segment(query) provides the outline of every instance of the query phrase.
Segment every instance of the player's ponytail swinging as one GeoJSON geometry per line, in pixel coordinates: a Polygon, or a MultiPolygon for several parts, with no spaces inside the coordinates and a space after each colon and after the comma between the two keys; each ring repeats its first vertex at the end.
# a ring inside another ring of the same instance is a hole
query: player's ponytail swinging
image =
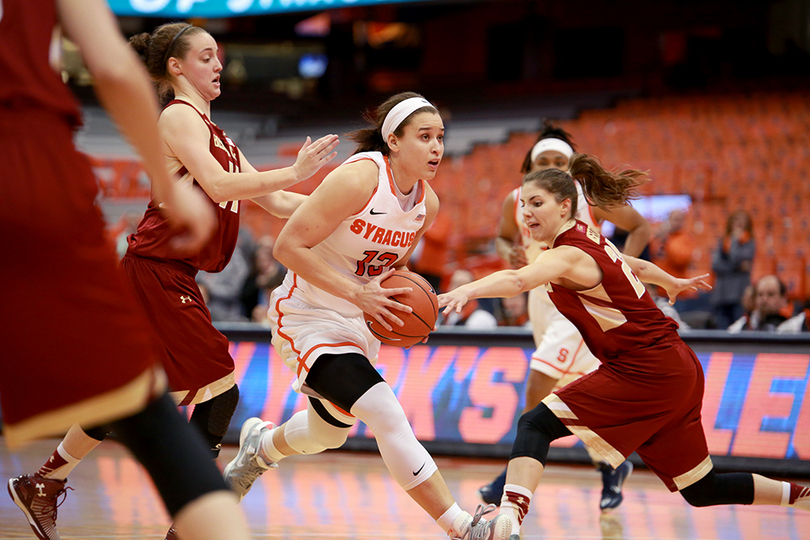
{"type": "Polygon", "coordinates": [[[650,180],[645,172],[633,169],[627,169],[620,172],[614,172],[605,170],[596,157],[586,154],[574,154],[571,159],[569,169],[571,176],[581,182],[585,196],[591,204],[604,208],[623,206],[630,200],[639,198],[637,187],[650,180]]]}

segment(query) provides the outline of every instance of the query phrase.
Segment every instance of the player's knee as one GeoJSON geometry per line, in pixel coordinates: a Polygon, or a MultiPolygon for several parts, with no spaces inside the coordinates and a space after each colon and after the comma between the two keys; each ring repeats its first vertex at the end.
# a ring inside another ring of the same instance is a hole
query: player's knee
{"type": "Polygon", "coordinates": [[[710,493],[704,490],[693,490],[694,485],[692,485],[679,491],[688,504],[694,507],[705,507],[714,505],[713,498],[710,493]]]}
{"type": "Polygon", "coordinates": [[[551,441],[571,433],[565,426],[551,411],[542,401],[537,407],[522,415],[518,422],[517,436],[509,458],[522,457],[531,457],[545,464],[551,441]]]}
{"type": "Polygon", "coordinates": [[[302,454],[317,454],[327,449],[338,448],[346,441],[351,426],[339,426],[330,424],[311,408],[306,411],[301,411],[295,414],[286,424],[284,431],[285,440],[290,447],[302,454]]]}
{"type": "Polygon", "coordinates": [[[689,486],[680,490],[681,495],[691,506],[702,507],[726,504],[753,504],[754,488],[753,476],[749,473],[728,473],[718,474],[712,469],[706,476],[689,486]]]}
{"type": "Polygon", "coordinates": [[[331,426],[320,426],[318,440],[327,449],[334,449],[339,448],[346,442],[350,429],[338,428],[331,426]]]}

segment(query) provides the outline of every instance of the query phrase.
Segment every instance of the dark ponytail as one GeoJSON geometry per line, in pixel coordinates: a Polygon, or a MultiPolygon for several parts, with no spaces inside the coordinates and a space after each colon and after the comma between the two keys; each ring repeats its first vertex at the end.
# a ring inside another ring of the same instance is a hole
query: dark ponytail
{"type": "Polygon", "coordinates": [[[586,154],[574,154],[571,159],[569,171],[571,176],[582,183],[584,194],[591,204],[604,208],[624,206],[628,201],[640,198],[638,187],[650,180],[646,172],[633,169],[627,169],[620,172],[614,172],[604,169],[596,157],[586,154]]]}
{"type": "Polygon", "coordinates": [[[573,154],[570,164],[570,173],[553,168],[527,173],[523,179],[523,185],[534,183],[554,195],[557,204],[570,198],[572,217],[576,215],[578,206],[578,196],[574,178],[582,184],[586,203],[605,208],[623,206],[630,200],[639,198],[637,187],[649,180],[646,173],[638,170],[629,169],[617,173],[605,170],[595,157],[585,154],[573,154]]]}

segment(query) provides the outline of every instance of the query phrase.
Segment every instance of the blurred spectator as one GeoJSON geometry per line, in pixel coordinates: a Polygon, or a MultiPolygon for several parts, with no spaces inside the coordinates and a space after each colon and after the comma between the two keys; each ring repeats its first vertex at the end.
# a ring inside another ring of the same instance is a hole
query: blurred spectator
{"type": "Polygon", "coordinates": [[[496,318],[498,322],[498,326],[507,326],[531,328],[528,312],[528,293],[522,293],[510,298],[502,298],[497,305],[496,318]]]}
{"type": "MultiPolygon", "coordinates": [[[[753,314],[748,318],[747,322],[742,324],[740,330],[746,330],[775,332],[778,326],[790,318],[793,313],[793,307],[787,297],[787,289],[783,282],[775,275],[766,275],[759,279],[755,287],[756,301],[755,315],[753,314]]],[[[736,332],[737,323],[734,324],[736,332]]],[[[728,331],[733,331],[730,326],[728,331]]]]}
{"type": "Polygon", "coordinates": [[[784,334],[796,334],[804,332],[810,332],[810,300],[806,300],[802,311],[798,314],[785,321],[777,327],[777,333],[784,334]]]}
{"type": "Polygon", "coordinates": [[[236,322],[249,320],[244,313],[242,301],[242,291],[250,273],[249,255],[252,251],[252,239],[247,229],[240,229],[238,242],[235,247],[230,261],[224,269],[218,273],[198,272],[196,279],[197,283],[207,296],[205,301],[211,315],[212,321],[229,321],[236,322]]]}
{"type": "MultiPolygon", "coordinates": [[[[468,328],[476,328],[480,329],[489,328],[496,328],[498,324],[497,320],[493,314],[481,308],[476,300],[470,300],[462,309],[461,314],[454,311],[445,316],[440,314],[441,319],[440,324],[446,326],[464,326],[468,328]]],[[[452,274],[448,288],[448,290],[453,290],[460,286],[474,281],[474,275],[469,270],[459,269],[452,274]]]]}
{"type": "Polygon", "coordinates": [[[286,273],[286,268],[273,257],[274,238],[270,235],[261,237],[257,240],[253,260],[252,271],[243,288],[242,297],[246,315],[254,322],[267,323],[267,313],[269,306],[269,298],[272,291],[281,284],[286,273]]]}
{"type": "MultiPolygon", "coordinates": [[[[678,277],[688,277],[693,260],[694,242],[690,236],[684,228],[686,215],[683,210],[673,210],[669,215],[667,220],[661,224],[653,239],[651,254],[652,261],[661,268],[672,275],[678,277]]],[[[689,298],[689,294],[683,293],[680,297],[689,298]]],[[[690,296],[696,296],[693,292],[690,296]]]]}
{"type": "Polygon", "coordinates": [[[751,216],[745,210],[740,210],[730,215],[727,221],[725,236],[720,240],[719,244],[712,257],[712,269],[716,275],[716,279],[712,293],[711,300],[717,323],[718,328],[725,329],[733,322],[743,316],[743,307],[741,301],[745,288],[750,284],[750,277],[755,250],[755,243],[753,237],[751,216]]]}
{"type": "Polygon", "coordinates": [[[738,319],[728,326],[727,331],[731,333],[737,333],[743,330],[748,330],[759,325],[759,313],[756,307],[756,294],[754,285],[750,284],[744,289],[741,299],[741,303],[743,310],[743,315],[738,319]]]}
{"type": "Polygon", "coordinates": [[[421,238],[408,263],[409,269],[423,276],[433,287],[435,291],[441,290],[441,283],[444,278],[452,226],[452,222],[447,213],[439,212],[430,227],[421,238]]]}

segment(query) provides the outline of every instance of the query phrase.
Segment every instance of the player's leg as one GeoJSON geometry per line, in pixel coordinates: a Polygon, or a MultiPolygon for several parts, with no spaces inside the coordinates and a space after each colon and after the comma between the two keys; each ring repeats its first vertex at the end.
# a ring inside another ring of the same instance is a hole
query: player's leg
{"type": "Polygon", "coordinates": [[[474,521],[473,517],[460,509],[453,499],[432,458],[417,440],[393,391],[364,356],[354,353],[320,355],[310,368],[306,381],[308,388],[325,399],[321,400],[311,399],[306,414],[298,413],[283,426],[263,433],[258,445],[262,459],[276,461],[291,453],[313,453],[342,444],[356,418],[362,420],[375,435],[383,459],[395,479],[451,536],[461,536],[468,530],[474,529],[476,537],[487,538],[492,531],[494,539],[506,540],[508,534],[507,519],[490,522],[480,519],[474,521]],[[503,530],[499,533],[493,528],[500,525],[503,530]]]}
{"type": "Polygon", "coordinates": [[[277,463],[287,457],[294,455],[319,453],[330,448],[339,448],[344,443],[355,420],[348,416],[340,414],[331,404],[310,397],[307,408],[294,414],[290,420],[276,427],[270,422],[265,422],[258,418],[250,418],[244,422],[240,434],[240,446],[237,454],[224,470],[225,480],[241,499],[248,493],[256,479],[269,468],[277,467],[277,463]]]}
{"type": "Polygon", "coordinates": [[[15,503],[23,512],[37,537],[43,540],[54,540],[60,538],[56,527],[57,509],[62,495],[66,493],[66,482],[69,474],[104,438],[103,430],[89,430],[89,434],[84,432],[78,425],[73,425],[53,453],[37,472],[9,479],[8,484],[8,492],[15,503]]]}
{"type": "MultiPolygon", "coordinates": [[[[541,401],[546,396],[551,393],[558,381],[559,377],[555,377],[547,372],[556,373],[550,366],[544,365],[539,369],[537,368],[538,364],[533,358],[530,368],[526,383],[526,402],[523,411],[524,414],[535,408],[541,401]]],[[[506,481],[506,467],[500,475],[491,482],[478,489],[478,492],[484,502],[488,504],[495,504],[499,505],[501,501],[506,481]]]]}
{"type": "Polygon", "coordinates": [[[181,538],[186,540],[247,539],[249,535],[245,519],[237,505],[237,499],[227,487],[200,434],[190,426],[177,411],[173,400],[165,394],[139,413],[110,425],[122,443],[126,445],[149,473],[159,492],[181,538]]]}
{"type": "Polygon", "coordinates": [[[551,441],[571,434],[570,430],[558,419],[545,403],[541,403],[534,409],[522,415],[518,423],[518,432],[512,450],[507,470],[506,482],[502,499],[500,513],[510,518],[512,523],[511,535],[519,535],[521,524],[528,511],[532,495],[539,483],[544,470],[551,441]]]}
{"type": "Polygon", "coordinates": [[[207,401],[195,405],[189,422],[198,428],[210,449],[212,456],[216,459],[219,455],[221,448],[221,442],[227,432],[232,417],[237,407],[239,398],[239,390],[235,383],[230,389],[207,401]]]}

